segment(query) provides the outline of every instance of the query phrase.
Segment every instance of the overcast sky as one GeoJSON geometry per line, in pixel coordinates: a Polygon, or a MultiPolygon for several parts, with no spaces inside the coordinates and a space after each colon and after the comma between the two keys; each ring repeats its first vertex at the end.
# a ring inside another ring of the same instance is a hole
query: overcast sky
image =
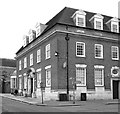
{"type": "Polygon", "coordinates": [[[120,0],[0,0],[0,58],[8,58],[12,59],[16,56],[15,54],[20,48],[23,44],[23,35],[27,35],[29,30],[30,29],[34,29],[36,23],[39,22],[44,24],[48,21],[66,6],[69,7],[77,9],[82,9],[86,11],[92,12],[99,13],[110,16],[114,17],[118,17],[118,3],[120,0]]]}

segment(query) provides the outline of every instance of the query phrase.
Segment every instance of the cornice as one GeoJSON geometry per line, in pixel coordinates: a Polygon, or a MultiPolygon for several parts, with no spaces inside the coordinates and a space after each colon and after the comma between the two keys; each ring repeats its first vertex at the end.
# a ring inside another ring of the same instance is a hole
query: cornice
{"type": "Polygon", "coordinates": [[[24,48],[19,54],[17,54],[16,58],[17,58],[27,52],[31,49],[33,48],[40,43],[48,38],[55,33],[60,32],[64,33],[68,34],[66,33],[74,35],[79,35],[91,37],[96,38],[100,38],[113,41],[117,41],[119,40],[111,37],[102,36],[101,33],[97,33],[97,32],[94,34],[88,34],[83,30],[82,30],[77,29],[79,30],[75,32],[75,31],[60,30],[58,30],[54,29],[52,32],[48,33],[49,34],[43,37],[44,38],[40,38],[35,42],[31,43],[29,47],[24,48]]]}

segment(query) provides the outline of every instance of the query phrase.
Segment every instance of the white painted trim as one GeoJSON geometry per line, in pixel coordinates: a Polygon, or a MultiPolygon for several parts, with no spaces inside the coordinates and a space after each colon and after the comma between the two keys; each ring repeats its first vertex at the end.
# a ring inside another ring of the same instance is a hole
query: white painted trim
{"type": "Polygon", "coordinates": [[[48,35],[43,38],[38,40],[39,41],[34,44],[31,44],[30,47],[19,53],[17,56],[18,57],[25,53],[27,51],[35,46],[49,37],[53,34],[57,32],[70,33],[68,34],[79,35],[91,37],[97,38],[101,38],[109,40],[118,41],[118,39],[115,39],[111,37],[111,38],[103,36],[99,37],[101,36],[87,34],[79,33],[67,31],[61,30],[56,30],[52,32],[48,35]]]}
{"type": "Polygon", "coordinates": [[[86,68],[87,66],[88,65],[82,64],[75,64],[76,67],[86,68]]]}
{"type": "Polygon", "coordinates": [[[95,80],[95,69],[102,69],[102,85],[96,85],[95,83],[95,87],[100,86],[104,86],[104,76],[105,78],[104,73],[104,66],[100,65],[94,65],[94,69],[95,67],[94,72],[94,82],[95,80]]]}
{"type": "Polygon", "coordinates": [[[79,57],[85,57],[85,44],[84,42],[76,42],[76,56],[79,57]],[[84,54],[82,55],[77,55],[77,45],[78,43],[83,44],[84,49],[83,52],[84,54]]]}
{"type": "Polygon", "coordinates": [[[25,57],[24,60],[24,68],[28,67],[27,66],[27,57],[25,57]]]}
{"type": "Polygon", "coordinates": [[[30,56],[30,66],[34,65],[33,64],[33,53],[31,53],[30,56]],[[32,60],[32,61],[31,62],[31,60],[32,60]]]}
{"type": "Polygon", "coordinates": [[[103,45],[99,44],[95,44],[94,47],[94,54],[95,58],[102,59],[103,59],[103,45]],[[95,48],[96,46],[100,46],[101,48],[101,57],[96,57],[96,55],[95,50],[96,52],[95,48]]]}
{"type": "Polygon", "coordinates": [[[99,69],[104,69],[104,66],[100,65],[94,65],[94,68],[99,68],[97,69],[101,68],[99,69]]]}
{"type": "Polygon", "coordinates": [[[22,75],[20,75],[17,77],[22,77],[22,75]]]}
{"type": "Polygon", "coordinates": [[[17,78],[17,76],[11,76],[11,78],[17,78]]]}
{"type": "Polygon", "coordinates": [[[50,43],[46,45],[45,48],[45,59],[49,59],[51,56],[51,47],[50,43]],[[47,54],[48,50],[50,51],[50,55],[48,57],[48,52],[47,54]]]}
{"type": "Polygon", "coordinates": [[[36,70],[36,72],[40,72],[41,70],[41,68],[40,68],[36,70]]]}
{"type": "Polygon", "coordinates": [[[111,46],[111,56],[112,60],[119,60],[119,50],[118,46],[111,46]],[[113,58],[112,54],[113,56],[112,52],[113,54],[113,48],[117,48],[117,53],[118,57],[117,58],[113,58]]]}
{"type": "Polygon", "coordinates": [[[86,69],[87,65],[83,64],[76,64],[76,68],[84,68],[85,70],[85,83],[83,84],[79,83],[76,83],[76,86],[86,86],[86,69]]]}
{"type": "Polygon", "coordinates": [[[41,62],[41,48],[37,50],[37,63],[41,62]]]}
{"type": "Polygon", "coordinates": [[[44,68],[47,69],[51,68],[51,65],[49,65],[44,68]]]}

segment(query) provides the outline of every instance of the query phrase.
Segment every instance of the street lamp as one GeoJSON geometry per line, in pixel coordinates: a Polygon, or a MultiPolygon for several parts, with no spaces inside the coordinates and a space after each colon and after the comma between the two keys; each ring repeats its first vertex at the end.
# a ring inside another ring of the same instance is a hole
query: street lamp
{"type": "Polygon", "coordinates": [[[68,56],[69,58],[69,54],[68,47],[69,49],[68,45],[69,46],[68,42],[69,40],[68,33],[67,33],[65,38],[67,47],[66,54],[66,59],[67,67],[66,65],[67,72],[66,70],[67,74],[67,96],[69,101],[69,64],[68,66],[69,62],[69,59],[68,56]]]}
{"type": "MultiPolygon", "coordinates": [[[[68,37],[68,33],[67,33],[65,38],[66,42],[67,49],[66,50],[66,58],[59,58],[62,59],[66,59],[66,63],[65,61],[63,65],[64,66],[66,67],[67,81],[67,100],[69,100],[69,67],[68,63],[69,65],[68,61],[69,63],[68,59],[69,53],[68,54],[69,50],[68,52],[69,45],[68,42],[70,38],[68,37]]],[[[57,57],[59,57],[59,52],[55,51],[54,55],[57,57]]]]}

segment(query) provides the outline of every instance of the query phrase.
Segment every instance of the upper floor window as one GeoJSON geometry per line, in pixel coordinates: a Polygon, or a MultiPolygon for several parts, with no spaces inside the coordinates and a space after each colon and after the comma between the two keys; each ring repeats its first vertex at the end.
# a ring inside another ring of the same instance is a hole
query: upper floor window
{"type": "Polygon", "coordinates": [[[21,59],[19,62],[19,70],[23,69],[22,68],[21,59]]]}
{"type": "Polygon", "coordinates": [[[33,64],[33,54],[30,54],[30,66],[34,65],[33,64]]]}
{"type": "Polygon", "coordinates": [[[103,19],[104,17],[100,14],[95,14],[89,21],[93,22],[94,28],[94,29],[103,30],[103,19]]]}
{"type": "Polygon", "coordinates": [[[97,65],[93,67],[96,68],[94,70],[94,74],[95,82],[95,86],[104,86],[104,66],[101,66],[97,65]]]}
{"type": "Polygon", "coordinates": [[[95,44],[95,58],[103,58],[103,45],[99,44],[95,44]]]}
{"type": "Polygon", "coordinates": [[[79,10],[75,12],[72,16],[73,19],[76,25],[76,26],[85,27],[86,25],[86,18],[85,17],[86,13],[82,10],[79,10]]]}
{"type": "Polygon", "coordinates": [[[113,33],[114,32],[119,33],[119,22],[118,18],[115,17],[113,18],[106,22],[106,23],[113,33]]]}
{"type": "Polygon", "coordinates": [[[111,48],[111,52],[112,60],[119,60],[119,50],[118,46],[112,46],[111,48]]]}
{"type": "Polygon", "coordinates": [[[24,60],[24,68],[28,67],[27,66],[27,57],[25,57],[24,60]]]}
{"type": "Polygon", "coordinates": [[[81,42],[76,42],[76,56],[81,57],[85,57],[85,43],[81,42]]]}
{"type": "Polygon", "coordinates": [[[112,24],[112,32],[118,32],[118,29],[117,24],[112,24]]]}
{"type": "Polygon", "coordinates": [[[35,27],[36,27],[36,37],[38,37],[39,36],[41,32],[40,27],[40,23],[37,23],[35,27]]]}
{"type": "Polygon", "coordinates": [[[76,64],[76,81],[78,82],[77,87],[78,85],[81,86],[86,86],[86,67],[87,65],[76,64]]]}
{"type": "Polygon", "coordinates": [[[46,55],[46,59],[49,59],[50,57],[50,44],[48,44],[47,46],[46,44],[45,51],[46,55]]]}
{"type": "Polygon", "coordinates": [[[41,49],[40,49],[38,50],[37,51],[37,63],[41,62],[41,49]]]}
{"type": "Polygon", "coordinates": [[[101,21],[96,21],[96,29],[102,30],[101,29],[102,25],[101,27],[101,21]]]}
{"type": "Polygon", "coordinates": [[[30,29],[28,35],[29,33],[29,43],[33,41],[36,37],[36,32],[34,30],[30,29]]]}

